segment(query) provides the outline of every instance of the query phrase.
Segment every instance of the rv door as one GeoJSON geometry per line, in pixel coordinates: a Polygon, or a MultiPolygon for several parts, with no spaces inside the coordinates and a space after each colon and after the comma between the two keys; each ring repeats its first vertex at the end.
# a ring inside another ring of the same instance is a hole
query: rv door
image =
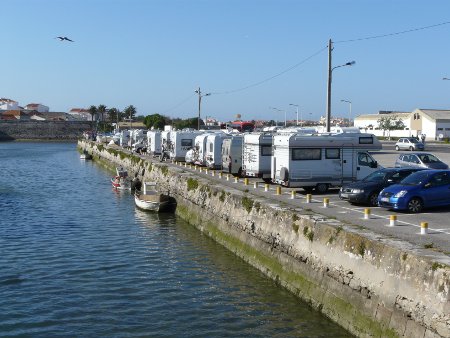
{"type": "Polygon", "coordinates": [[[379,169],[379,167],[377,163],[369,153],[365,152],[358,152],[357,175],[357,181],[361,180],[367,176],[371,173],[379,169]]]}

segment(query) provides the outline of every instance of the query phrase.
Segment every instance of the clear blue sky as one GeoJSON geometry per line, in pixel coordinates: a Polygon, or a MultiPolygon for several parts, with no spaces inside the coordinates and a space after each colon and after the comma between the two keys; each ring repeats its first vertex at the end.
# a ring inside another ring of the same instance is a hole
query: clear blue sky
{"type": "MultiPolygon", "coordinates": [[[[1,0],[1,69],[0,96],[16,100],[22,105],[29,103],[44,103],[53,111],[67,111],[71,108],[102,104],[121,109],[133,104],[140,115],[158,113],[173,117],[197,117],[198,98],[194,92],[200,85],[203,93],[217,93],[202,99],[202,116],[212,116],[224,121],[231,120],[239,113],[243,119],[284,119],[284,115],[269,108],[287,109],[288,119],[295,119],[295,109],[290,103],[299,104],[302,117],[316,119],[326,112],[327,61],[327,43],[330,38],[335,42],[394,33],[450,22],[450,0],[394,0],[177,0],[1,0]],[[60,35],[69,37],[76,42],[61,42],[53,38],[60,35]],[[301,64],[278,76],[266,80],[300,63],[301,64]],[[317,55],[301,63],[319,51],[317,55]]],[[[375,39],[336,43],[333,53],[333,67],[355,59],[356,66],[339,68],[333,71],[332,116],[348,116],[349,105],[341,99],[352,101],[353,115],[375,113],[381,110],[411,111],[417,108],[450,109],[450,81],[443,81],[442,77],[450,77],[450,24],[444,24],[437,27],[375,39]]]]}

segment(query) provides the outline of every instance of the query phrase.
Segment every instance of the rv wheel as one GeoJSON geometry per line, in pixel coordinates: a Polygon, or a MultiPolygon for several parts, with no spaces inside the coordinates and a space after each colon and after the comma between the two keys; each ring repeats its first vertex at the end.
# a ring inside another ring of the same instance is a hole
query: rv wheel
{"type": "Polygon", "coordinates": [[[305,186],[301,188],[307,192],[312,192],[314,188],[315,187],[309,186],[305,186]]]}
{"type": "Polygon", "coordinates": [[[328,190],[328,184],[322,183],[320,183],[316,185],[316,188],[315,188],[318,193],[326,193],[328,190]]]}

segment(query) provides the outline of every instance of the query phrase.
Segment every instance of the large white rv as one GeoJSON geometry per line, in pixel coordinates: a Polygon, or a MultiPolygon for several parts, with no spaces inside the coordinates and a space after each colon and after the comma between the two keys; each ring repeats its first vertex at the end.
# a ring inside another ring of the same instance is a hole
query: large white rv
{"type": "Polygon", "coordinates": [[[242,168],[242,158],[243,138],[243,134],[231,134],[231,138],[223,140],[222,147],[222,168],[224,171],[234,175],[241,176],[242,168]]]}
{"type": "Polygon", "coordinates": [[[242,172],[243,176],[258,177],[270,181],[271,177],[271,161],[273,137],[273,133],[248,133],[243,136],[242,168],[242,172]]]}
{"type": "Polygon", "coordinates": [[[206,166],[212,169],[222,169],[222,146],[223,140],[232,138],[230,134],[220,133],[214,133],[207,136],[206,140],[206,144],[205,161],[206,166]]]}
{"type": "Polygon", "coordinates": [[[194,147],[194,143],[195,137],[201,132],[194,130],[181,130],[179,131],[171,131],[170,136],[169,157],[177,161],[185,160],[186,152],[194,147]]]}
{"type": "Polygon", "coordinates": [[[151,130],[147,132],[147,143],[148,153],[151,155],[156,156],[161,154],[161,131],[159,130],[151,130]]]}
{"type": "Polygon", "coordinates": [[[122,130],[120,133],[119,145],[122,147],[126,147],[129,146],[130,136],[130,131],[128,130],[122,130]]]}
{"type": "Polygon", "coordinates": [[[205,158],[206,148],[206,144],[207,136],[211,133],[202,133],[204,134],[197,135],[194,140],[194,152],[192,156],[192,160],[195,164],[203,166],[206,165],[205,158]]]}
{"type": "Polygon", "coordinates": [[[339,186],[345,183],[362,179],[372,172],[381,168],[368,152],[382,149],[382,145],[374,135],[359,133],[345,133],[333,135],[302,135],[294,134],[290,135],[282,134],[273,136],[273,152],[271,168],[272,182],[289,187],[301,187],[308,191],[314,188],[319,192],[326,192],[330,186],[339,186]]]}

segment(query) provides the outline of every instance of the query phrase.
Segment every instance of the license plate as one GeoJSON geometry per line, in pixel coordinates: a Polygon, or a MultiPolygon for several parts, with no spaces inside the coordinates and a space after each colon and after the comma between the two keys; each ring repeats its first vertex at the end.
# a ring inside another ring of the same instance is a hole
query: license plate
{"type": "Polygon", "coordinates": [[[341,197],[344,198],[348,198],[348,194],[346,193],[341,193],[341,197]]]}
{"type": "Polygon", "coordinates": [[[383,202],[389,202],[389,198],[387,197],[382,197],[381,200],[383,202]]]}

